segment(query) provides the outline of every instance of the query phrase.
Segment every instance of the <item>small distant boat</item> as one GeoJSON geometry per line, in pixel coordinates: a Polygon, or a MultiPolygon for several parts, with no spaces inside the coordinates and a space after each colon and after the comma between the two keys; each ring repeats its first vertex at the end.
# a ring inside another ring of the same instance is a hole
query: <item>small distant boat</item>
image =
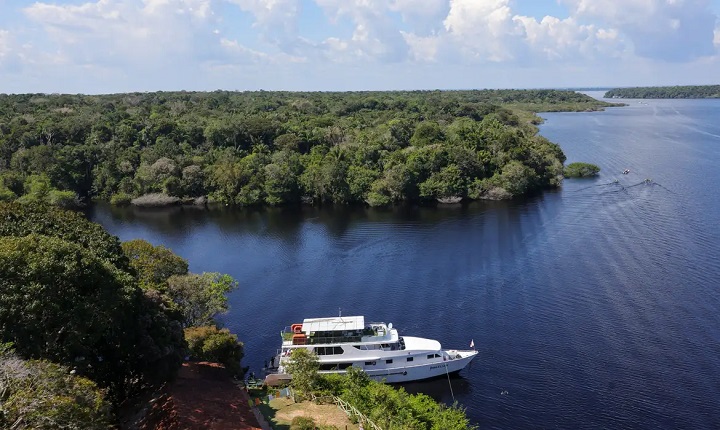
{"type": "Polygon", "coordinates": [[[338,317],[306,319],[301,323],[294,324],[281,331],[282,347],[272,360],[265,379],[266,385],[278,385],[289,381],[292,377],[286,373],[285,367],[294,349],[305,348],[318,355],[320,367],[319,373],[345,373],[350,366],[362,369],[369,377],[391,383],[398,383],[426,379],[458,372],[467,366],[477,354],[477,350],[443,350],[439,341],[418,337],[400,336],[392,324],[378,323],[366,323],[363,316],[338,317]]]}
{"type": "Polygon", "coordinates": [[[623,172],[623,174],[629,174],[630,172],[630,170],[629,169],[625,169],[623,172]]]}

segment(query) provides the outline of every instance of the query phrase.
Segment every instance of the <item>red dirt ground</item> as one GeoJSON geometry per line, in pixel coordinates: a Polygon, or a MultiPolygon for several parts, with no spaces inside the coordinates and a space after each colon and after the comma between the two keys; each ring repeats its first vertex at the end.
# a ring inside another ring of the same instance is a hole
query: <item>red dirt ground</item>
{"type": "Polygon", "coordinates": [[[247,393],[234,384],[227,371],[218,364],[201,362],[199,363],[184,363],[175,382],[169,388],[166,394],[155,400],[152,409],[146,420],[140,428],[144,430],[156,429],[165,430],[202,430],[206,429],[221,430],[262,430],[249,405],[247,393]]]}

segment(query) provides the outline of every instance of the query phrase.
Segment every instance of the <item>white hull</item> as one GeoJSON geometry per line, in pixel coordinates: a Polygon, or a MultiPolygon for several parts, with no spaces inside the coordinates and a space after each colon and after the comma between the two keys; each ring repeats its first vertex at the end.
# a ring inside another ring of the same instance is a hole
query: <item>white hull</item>
{"type": "Polygon", "coordinates": [[[350,366],[361,369],[373,379],[390,383],[400,383],[428,379],[447,375],[462,370],[476,357],[477,350],[443,350],[439,342],[431,339],[415,337],[400,337],[395,329],[383,323],[373,323],[365,325],[362,317],[338,318],[307,320],[301,325],[296,323],[291,338],[283,331],[283,347],[279,354],[271,361],[279,364],[274,373],[269,374],[266,379],[267,385],[276,385],[289,381],[290,377],[284,371],[285,364],[291,359],[292,350],[300,348],[309,350],[318,355],[320,374],[344,374],[350,366]],[[343,330],[327,330],[340,324],[343,330]]]}
{"type": "Polygon", "coordinates": [[[401,383],[429,379],[460,371],[470,363],[477,353],[477,351],[457,351],[464,356],[461,358],[448,361],[411,366],[407,366],[399,368],[372,370],[374,369],[362,369],[373,379],[390,383],[401,383]]]}

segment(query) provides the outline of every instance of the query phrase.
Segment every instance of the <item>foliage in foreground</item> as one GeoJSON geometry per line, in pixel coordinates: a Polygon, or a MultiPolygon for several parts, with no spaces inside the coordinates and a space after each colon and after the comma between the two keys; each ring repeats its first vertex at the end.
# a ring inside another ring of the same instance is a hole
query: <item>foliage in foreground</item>
{"type": "Polygon", "coordinates": [[[402,388],[398,388],[379,382],[371,380],[362,370],[351,366],[345,375],[334,374],[322,375],[320,382],[323,391],[329,392],[342,398],[354,406],[381,428],[389,430],[462,430],[476,428],[470,424],[463,409],[456,405],[449,407],[435,401],[429,396],[422,394],[410,395],[402,388]]]}
{"type": "Polygon", "coordinates": [[[292,419],[290,426],[290,430],[315,430],[317,427],[314,420],[312,418],[301,416],[297,416],[292,419]]]}
{"type": "Polygon", "coordinates": [[[23,360],[11,352],[0,352],[0,428],[9,428],[17,430],[38,429],[100,430],[109,428],[111,422],[110,405],[104,398],[104,393],[89,379],[73,375],[68,368],[42,360],[23,360]]]}
{"type": "Polygon", "coordinates": [[[392,430],[462,430],[475,428],[470,423],[463,410],[456,405],[449,407],[438,403],[425,394],[410,395],[402,388],[395,388],[389,385],[372,380],[360,368],[350,367],[345,374],[318,374],[318,357],[304,348],[299,348],[292,351],[291,360],[286,366],[286,371],[292,375],[291,385],[301,398],[307,398],[310,394],[323,395],[335,395],[348,402],[383,429],[392,430]]]}
{"type": "Polygon", "coordinates": [[[564,170],[564,175],[567,177],[576,178],[580,178],[596,176],[600,172],[600,168],[596,165],[587,163],[579,162],[575,162],[566,166],[564,170]]]}
{"type": "MultiPolygon", "coordinates": [[[[165,248],[155,247],[143,241],[134,241],[125,246],[99,226],[72,212],[50,207],[12,203],[0,203],[0,342],[13,342],[16,353],[23,359],[44,359],[64,366],[108,389],[108,398],[117,405],[145,389],[172,379],[187,349],[182,329],[192,324],[207,323],[218,313],[227,309],[226,293],[237,284],[229,276],[214,274],[193,275],[187,273],[187,262],[165,248]],[[168,277],[173,277],[178,283],[168,286],[168,277]]],[[[242,355],[242,345],[235,336],[213,328],[217,332],[207,337],[204,348],[232,369],[239,368],[242,355]]]]}
{"type": "Polygon", "coordinates": [[[292,375],[291,384],[296,393],[296,398],[305,398],[315,391],[317,387],[319,378],[318,369],[319,371],[319,359],[317,355],[304,348],[297,348],[292,351],[290,357],[291,360],[285,365],[285,369],[288,374],[292,375]]]}
{"type": "Polygon", "coordinates": [[[240,364],[241,360],[244,355],[243,343],[238,341],[237,336],[229,332],[229,329],[219,329],[214,326],[204,326],[200,327],[193,327],[185,329],[185,336],[192,359],[196,360],[216,362],[223,364],[232,374],[240,374],[242,371],[240,364]]]}

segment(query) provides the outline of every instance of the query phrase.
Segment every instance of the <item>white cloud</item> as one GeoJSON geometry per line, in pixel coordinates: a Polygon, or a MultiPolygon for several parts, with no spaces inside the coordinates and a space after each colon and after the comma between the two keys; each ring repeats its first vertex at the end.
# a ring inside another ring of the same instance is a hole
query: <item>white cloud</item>
{"type": "Polygon", "coordinates": [[[389,6],[389,10],[400,13],[404,22],[408,23],[416,35],[427,35],[436,32],[442,28],[442,21],[447,15],[449,11],[449,0],[392,0],[389,6]]]}
{"type": "Polygon", "coordinates": [[[99,0],[78,5],[60,5],[45,3],[36,3],[24,9],[26,16],[39,25],[57,46],[57,52],[71,62],[77,64],[108,65],[131,64],[137,67],[151,67],[191,60],[207,60],[217,55],[220,45],[218,35],[213,33],[216,20],[213,13],[211,0],[133,0],[129,1],[113,0],[99,0]]]}
{"type": "Polygon", "coordinates": [[[318,5],[323,8],[332,21],[336,21],[342,18],[348,18],[353,22],[354,30],[351,38],[343,40],[336,37],[329,37],[321,46],[328,48],[332,55],[331,59],[356,60],[377,60],[385,62],[401,61],[406,58],[408,51],[408,46],[398,28],[391,20],[388,14],[389,6],[386,0],[315,0],[318,5]]]}
{"type": "Polygon", "coordinates": [[[477,63],[508,63],[528,66],[536,62],[581,60],[585,61],[604,56],[619,56],[624,50],[623,41],[617,31],[579,23],[573,18],[560,19],[546,15],[542,20],[514,14],[511,0],[451,0],[448,14],[444,21],[444,28],[442,32],[428,36],[420,36],[410,33],[403,33],[412,51],[413,58],[420,61],[464,62],[477,63]]]}
{"type": "Polygon", "coordinates": [[[626,35],[633,44],[635,54],[644,57],[672,61],[684,61],[713,54],[713,30],[715,26],[716,16],[712,13],[709,0],[559,0],[569,7],[572,15],[580,19],[591,19],[600,20],[611,27],[626,35]]]}
{"type": "Polygon", "coordinates": [[[15,39],[9,31],[0,29],[0,71],[16,71],[20,66],[22,62],[22,55],[15,39]]]}
{"type": "Polygon", "coordinates": [[[278,46],[284,51],[288,52],[294,50],[298,41],[297,26],[297,22],[300,6],[300,0],[226,0],[229,2],[238,5],[240,9],[246,12],[250,12],[255,18],[255,22],[254,26],[268,42],[278,46]]]}
{"type": "Polygon", "coordinates": [[[593,25],[580,25],[572,17],[561,20],[555,17],[547,16],[540,21],[529,17],[517,16],[512,19],[524,29],[526,42],[534,56],[544,60],[572,61],[579,58],[588,59],[618,57],[623,54],[623,44],[616,30],[598,29],[593,25]]]}
{"type": "Polygon", "coordinates": [[[466,58],[470,58],[498,62],[512,60],[515,56],[516,46],[515,44],[522,35],[521,30],[514,22],[509,0],[451,0],[449,13],[444,22],[445,29],[452,36],[454,45],[459,47],[466,58]]]}

